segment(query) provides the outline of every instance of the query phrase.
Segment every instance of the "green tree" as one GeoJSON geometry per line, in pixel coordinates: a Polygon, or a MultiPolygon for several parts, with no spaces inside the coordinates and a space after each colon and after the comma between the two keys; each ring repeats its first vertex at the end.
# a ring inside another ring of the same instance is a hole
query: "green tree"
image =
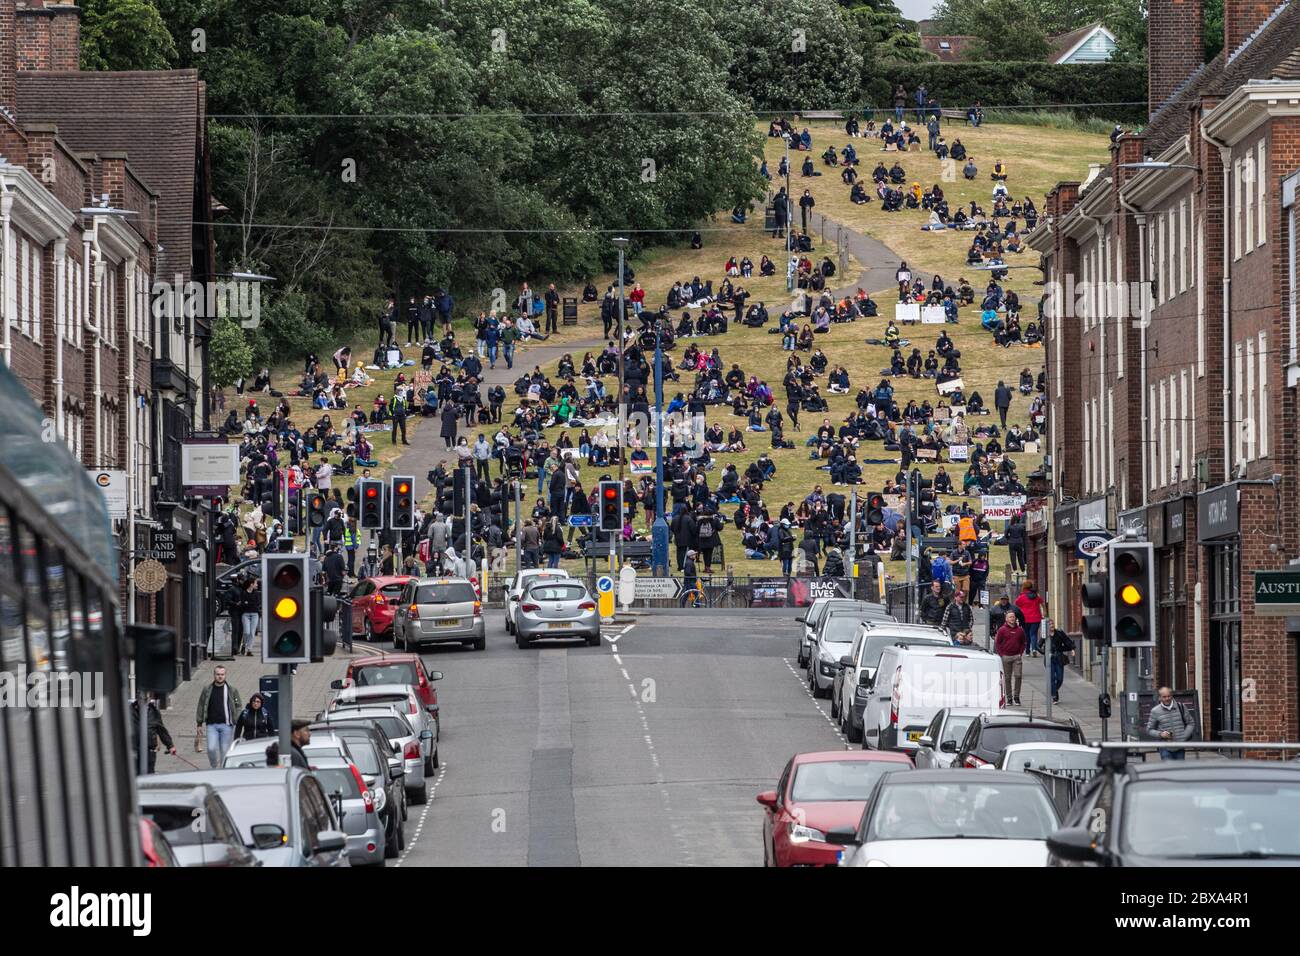
{"type": "Polygon", "coordinates": [[[214,386],[225,389],[241,378],[248,378],[252,373],[253,351],[238,321],[230,317],[217,319],[214,325],[209,346],[209,375],[214,386]]]}
{"type": "Polygon", "coordinates": [[[91,71],[162,70],[172,66],[177,60],[176,46],[157,8],[147,0],[81,0],[81,69],[91,71]]]}
{"type": "Polygon", "coordinates": [[[996,60],[1025,62],[1046,60],[1051,48],[1046,31],[1042,27],[1037,13],[1029,0],[984,0],[981,14],[973,24],[969,34],[976,38],[969,51],[969,59],[992,61],[996,60]]]}

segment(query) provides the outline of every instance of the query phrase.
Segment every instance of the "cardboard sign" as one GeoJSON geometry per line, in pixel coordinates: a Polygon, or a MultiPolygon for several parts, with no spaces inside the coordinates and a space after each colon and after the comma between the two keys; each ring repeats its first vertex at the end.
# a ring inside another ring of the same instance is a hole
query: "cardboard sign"
{"type": "Polygon", "coordinates": [[[981,509],[985,517],[991,520],[1000,519],[1004,520],[1009,519],[1022,511],[1024,507],[1026,499],[1024,495],[983,495],[981,499],[981,509]]]}
{"type": "Polygon", "coordinates": [[[948,447],[948,457],[950,462],[964,462],[969,460],[969,445],[952,445],[948,447]]]}
{"type": "Polygon", "coordinates": [[[1039,454],[1039,442],[1023,442],[1023,453],[1028,454],[1039,454]]]}
{"type": "Polygon", "coordinates": [[[941,306],[924,306],[921,310],[921,320],[922,324],[944,324],[946,321],[945,309],[941,306]]]}
{"type": "Polygon", "coordinates": [[[928,448],[918,447],[915,452],[915,458],[919,461],[938,461],[938,450],[928,448]]]}
{"type": "Polygon", "coordinates": [[[941,394],[947,394],[959,390],[964,389],[964,384],[962,378],[958,378],[945,382],[936,385],[937,391],[941,394]]]}
{"type": "Polygon", "coordinates": [[[895,305],[895,319],[896,323],[901,323],[913,324],[921,322],[921,307],[919,304],[899,303],[895,305]]]}

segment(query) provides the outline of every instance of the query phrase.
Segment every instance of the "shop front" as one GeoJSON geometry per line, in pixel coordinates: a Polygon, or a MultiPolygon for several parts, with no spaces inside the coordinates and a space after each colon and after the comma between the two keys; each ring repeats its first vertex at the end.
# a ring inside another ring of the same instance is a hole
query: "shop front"
{"type": "Polygon", "coordinates": [[[1197,498],[1198,542],[1203,551],[1208,587],[1208,645],[1210,672],[1210,728],[1213,739],[1241,740],[1243,729],[1242,576],[1240,522],[1240,490],[1236,482],[1203,491],[1197,498]]]}

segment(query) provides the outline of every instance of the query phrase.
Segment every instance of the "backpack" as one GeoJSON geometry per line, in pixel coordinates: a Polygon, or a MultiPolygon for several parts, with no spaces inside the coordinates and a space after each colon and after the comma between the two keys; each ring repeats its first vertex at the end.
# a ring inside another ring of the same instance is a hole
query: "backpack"
{"type": "Polygon", "coordinates": [[[712,538],[715,532],[711,518],[702,518],[697,525],[697,530],[698,536],[702,539],[712,538]]]}
{"type": "Polygon", "coordinates": [[[1197,741],[1201,740],[1201,725],[1190,716],[1185,706],[1180,702],[1178,702],[1178,709],[1184,728],[1190,724],[1192,728],[1192,732],[1185,742],[1197,741]]]}

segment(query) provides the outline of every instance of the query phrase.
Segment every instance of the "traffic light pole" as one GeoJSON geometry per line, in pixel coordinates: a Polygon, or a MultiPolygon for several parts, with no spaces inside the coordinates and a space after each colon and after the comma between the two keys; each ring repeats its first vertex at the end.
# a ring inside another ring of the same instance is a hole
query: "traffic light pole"
{"type": "Polygon", "coordinates": [[[850,564],[846,569],[851,579],[855,579],[857,575],[856,565],[857,561],[857,493],[855,487],[851,493],[850,516],[850,564]]]}
{"type": "Polygon", "coordinates": [[[513,528],[515,543],[516,571],[516,579],[522,569],[522,552],[520,519],[521,503],[520,494],[521,476],[517,476],[513,478],[514,510],[514,524],[513,528]]]}
{"type": "Polygon", "coordinates": [[[913,544],[912,528],[913,506],[913,477],[910,472],[907,476],[905,492],[905,521],[906,533],[905,546],[906,568],[906,586],[905,619],[909,624],[912,620],[913,582],[913,558],[912,554],[913,544]]]}
{"type": "MultiPolygon", "coordinates": [[[[465,575],[466,579],[472,577],[472,541],[471,504],[473,496],[473,472],[468,459],[466,459],[465,477],[465,552],[463,556],[466,570],[465,575]]],[[[486,589],[486,581],[482,584],[486,589]]]]}
{"type": "Polygon", "coordinates": [[[276,694],[278,729],[279,753],[280,767],[291,767],[292,747],[292,665],[280,663],[276,694]]]}

